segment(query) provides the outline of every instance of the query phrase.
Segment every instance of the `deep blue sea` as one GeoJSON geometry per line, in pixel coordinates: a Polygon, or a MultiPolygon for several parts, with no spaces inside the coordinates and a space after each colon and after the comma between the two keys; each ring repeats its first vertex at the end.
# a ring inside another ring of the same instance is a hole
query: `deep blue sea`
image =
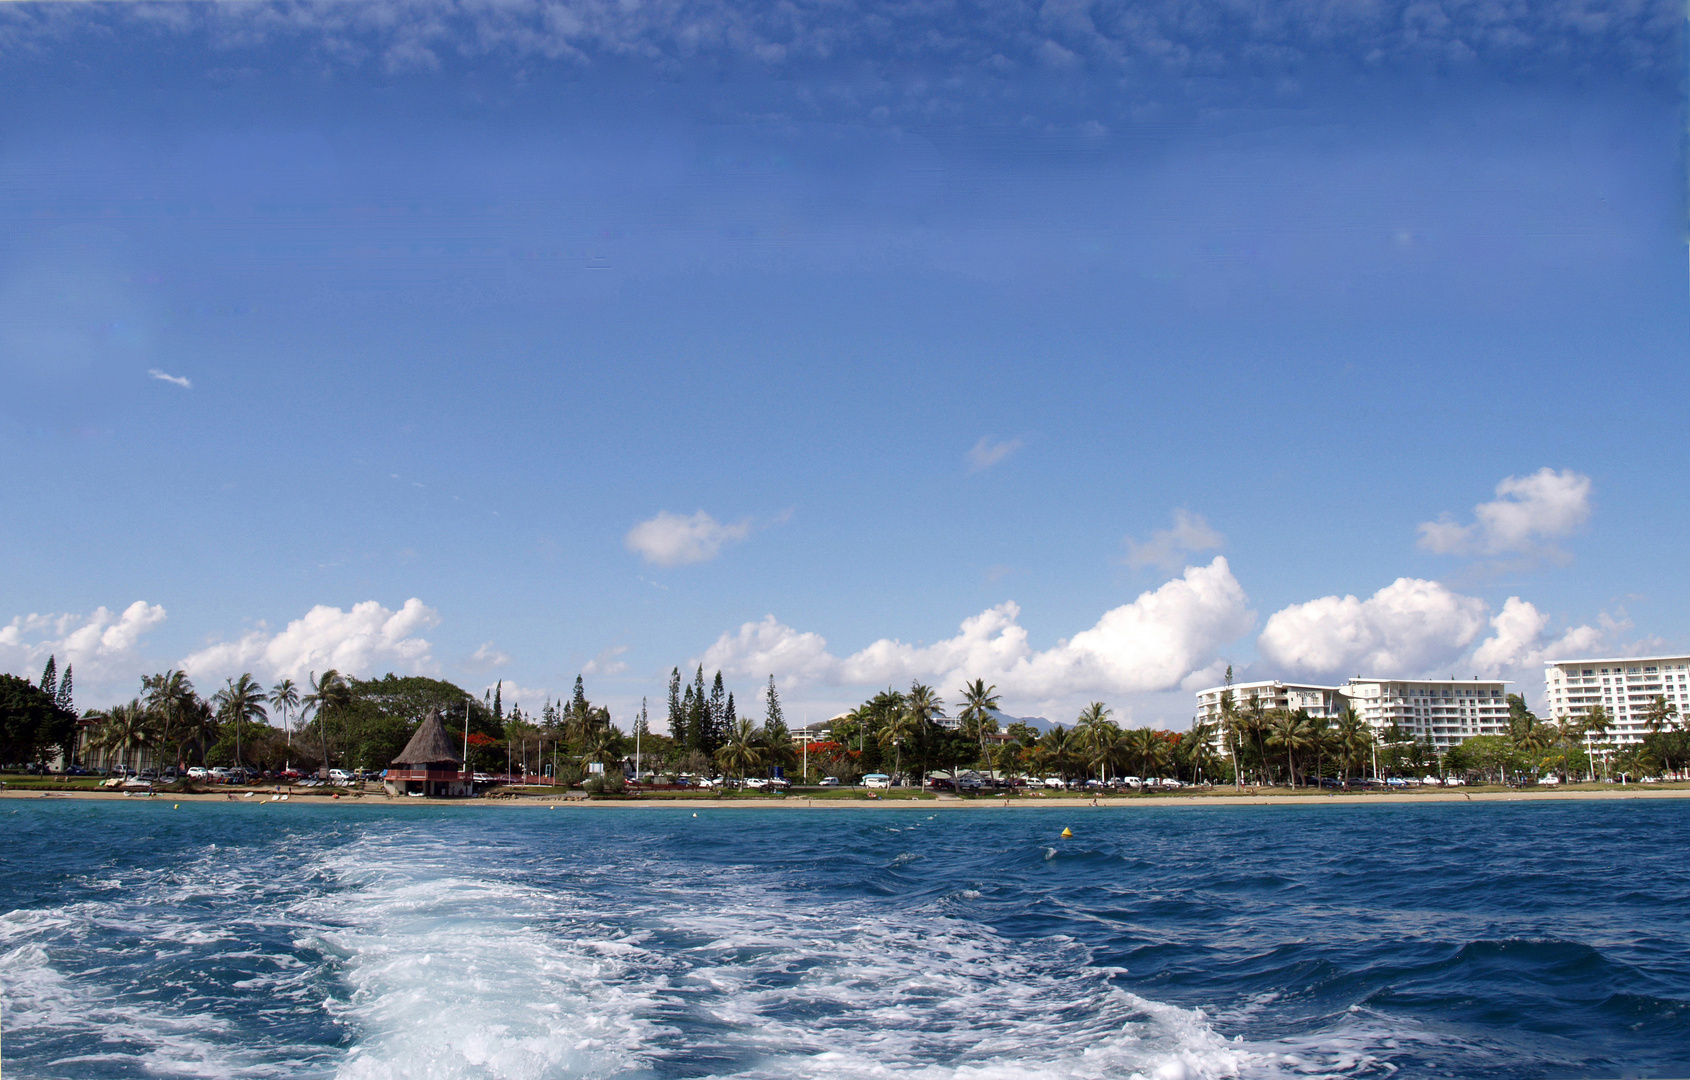
{"type": "Polygon", "coordinates": [[[1690,1066],[1690,801],[1274,807],[853,810],[324,806],[0,801],[0,1028],[6,1077],[573,1077],[918,1078],[924,1080],[1253,1077],[1686,1077],[1690,1066]]]}

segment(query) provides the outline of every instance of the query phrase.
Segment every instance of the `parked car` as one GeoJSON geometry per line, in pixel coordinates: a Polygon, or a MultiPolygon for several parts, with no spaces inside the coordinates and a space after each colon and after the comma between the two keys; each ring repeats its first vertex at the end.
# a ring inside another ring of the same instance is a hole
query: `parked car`
{"type": "Polygon", "coordinates": [[[836,787],[840,786],[840,781],[838,777],[832,776],[826,776],[821,778],[818,786],[827,787],[836,787]]]}
{"type": "Polygon", "coordinates": [[[766,778],[754,777],[749,777],[744,779],[743,786],[748,789],[755,790],[765,790],[769,787],[769,782],[766,778]]]}
{"type": "Polygon", "coordinates": [[[886,774],[866,774],[862,779],[862,786],[871,789],[890,789],[891,785],[891,777],[886,774]]]}
{"type": "Polygon", "coordinates": [[[349,783],[353,778],[351,773],[342,769],[330,769],[329,774],[329,780],[334,783],[349,783]]]}
{"type": "Polygon", "coordinates": [[[188,769],[187,774],[190,779],[203,780],[208,778],[208,770],[203,766],[193,766],[188,769]]]}

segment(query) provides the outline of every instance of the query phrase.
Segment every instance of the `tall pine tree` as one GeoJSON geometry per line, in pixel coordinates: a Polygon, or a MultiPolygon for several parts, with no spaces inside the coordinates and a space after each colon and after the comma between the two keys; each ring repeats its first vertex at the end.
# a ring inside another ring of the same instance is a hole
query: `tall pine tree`
{"type": "Polygon", "coordinates": [[[493,703],[493,711],[496,722],[502,724],[504,716],[502,704],[502,679],[497,682],[494,692],[493,703]]]}
{"type": "Polygon", "coordinates": [[[735,702],[733,692],[728,692],[724,711],[723,734],[724,741],[730,738],[737,727],[737,719],[735,702]]]}
{"type": "Polygon", "coordinates": [[[680,720],[676,735],[678,745],[695,750],[699,748],[698,740],[699,733],[694,723],[695,701],[693,687],[689,684],[685,688],[681,704],[680,720]]]}
{"type": "Polygon", "coordinates": [[[681,689],[681,678],[677,667],[672,670],[668,686],[668,711],[667,722],[670,737],[678,747],[686,745],[685,714],[682,710],[681,689]]]}
{"type": "Polygon", "coordinates": [[[56,701],[57,695],[56,656],[50,655],[39,682],[38,687],[48,699],[56,701]]]}
{"type": "Polygon", "coordinates": [[[75,711],[73,696],[73,665],[68,662],[60,679],[56,697],[59,708],[74,715],[75,711]]]}
{"type": "Polygon", "coordinates": [[[713,754],[726,741],[727,731],[727,722],[725,714],[725,692],[722,674],[719,670],[715,673],[710,695],[708,713],[709,720],[710,740],[709,752],[713,754]]]}
{"type": "Polygon", "coordinates": [[[709,714],[709,704],[701,665],[698,666],[692,688],[692,705],[688,713],[689,744],[692,748],[712,756],[716,748],[712,726],[709,714]]]}
{"type": "Polygon", "coordinates": [[[781,745],[790,741],[790,736],[778,695],[774,678],[771,673],[766,691],[766,714],[763,726],[767,740],[771,746],[781,745]]]}

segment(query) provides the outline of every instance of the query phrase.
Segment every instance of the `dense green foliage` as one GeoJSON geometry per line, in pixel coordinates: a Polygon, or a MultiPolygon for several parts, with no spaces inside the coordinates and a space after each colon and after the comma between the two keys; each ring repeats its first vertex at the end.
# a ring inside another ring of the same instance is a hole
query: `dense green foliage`
{"type": "Polygon", "coordinates": [[[56,685],[51,692],[13,675],[0,675],[0,759],[7,763],[34,762],[72,743],[77,721],[74,711],[65,705],[56,685]]]}

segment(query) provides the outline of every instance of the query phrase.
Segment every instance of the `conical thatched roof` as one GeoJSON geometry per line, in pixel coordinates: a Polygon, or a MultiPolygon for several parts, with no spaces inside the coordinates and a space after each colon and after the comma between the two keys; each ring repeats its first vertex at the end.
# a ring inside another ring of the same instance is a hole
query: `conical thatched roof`
{"type": "Polygon", "coordinates": [[[448,762],[460,765],[464,760],[445,731],[439,712],[432,712],[421,724],[404,749],[393,761],[393,765],[420,765],[448,762]]]}

